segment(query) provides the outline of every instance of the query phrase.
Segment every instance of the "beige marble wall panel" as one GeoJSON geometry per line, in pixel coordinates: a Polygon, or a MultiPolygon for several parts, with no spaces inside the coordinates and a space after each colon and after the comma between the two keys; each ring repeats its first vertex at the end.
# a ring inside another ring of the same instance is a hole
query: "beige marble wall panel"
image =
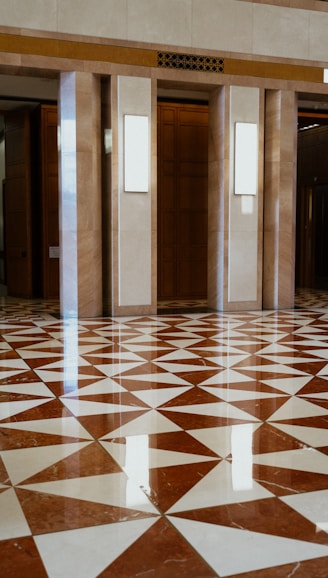
{"type": "Polygon", "coordinates": [[[20,28],[28,28],[44,30],[48,31],[53,30],[53,31],[57,30],[57,0],[10,0],[10,2],[4,1],[0,2],[0,21],[2,26],[14,26],[20,28]]]}
{"type": "Polygon", "coordinates": [[[308,37],[310,13],[306,11],[265,5],[256,5],[254,8],[253,33],[253,52],[256,54],[283,56],[291,58],[303,58],[305,59],[309,57],[309,46],[308,37]]]}
{"type": "Polygon", "coordinates": [[[181,46],[191,46],[192,4],[192,0],[159,0],[128,0],[128,40],[174,45],[181,46]]]}
{"type": "Polygon", "coordinates": [[[253,8],[251,4],[241,4],[235,0],[198,0],[194,0],[193,5],[192,44],[194,48],[200,47],[209,49],[233,51],[244,53],[250,53],[252,50],[252,26],[253,8]]]}
{"type": "MultiPolygon", "coordinates": [[[[327,61],[325,46],[328,12],[295,8],[291,1],[282,6],[235,0],[95,0],[91,2],[83,0],[12,0],[0,3],[0,21],[2,26],[8,26],[17,32],[22,29],[32,36],[35,30],[45,34],[55,33],[76,35],[76,40],[83,40],[83,36],[97,39],[97,45],[101,44],[102,39],[125,43],[130,41],[143,48],[146,43],[167,49],[180,47],[197,52],[204,49],[257,56],[260,60],[264,56],[303,60],[327,61]]],[[[318,1],[317,5],[327,5],[318,1]]],[[[71,56],[68,48],[67,57],[71,56]]],[[[91,45],[88,50],[92,51],[91,45]]]]}
{"type": "Polygon", "coordinates": [[[230,108],[229,187],[229,219],[227,225],[229,233],[228,256],[228,302],[238,302],[241,308],[244,301],[254,301],[254,309],[260,300],[261,290],[258,283],[259,277],[260,256],[258,252],[258,202],[259,190],[256,196],[234,195],[234,178],[235,164],[234,160],[235,154],[234,146],[235,142],[235,122],[248,122],[257,124],[259,131],[260,109],[260,90],[255,88],[247,88],[232,86],[230,90],[230,108]]]}
{"type": "Polygon", "coordinates": [[[327,53],[327,41],[328,19],[328,12],[323,13],[311,12],[309,19],[309,58],[315,60],[327,62],[328,58],[327,53]]]}
{"type": "Polygon", "coordinates": [[[229,240],[229,287],[228,296],[229,302],[239,302],[249,301],[256,302],[257,298],[257,254],[258,250],[257,235],[257,231],[244,231],[230,231],[229,240]]]}
{"type": "Polygon", "coordinates": [[[58,8],[58,30],[69,33],[110,38],[127,38],[127,0],[94,0],[91,2],[88,0],[69,1],[65,0],[57,0],[58,8]]]}
{"type": "MultiPolygon", "coordinates": [[[[148,193],[129,193],[124,191],[123,186],[124,151],[123,146],[123,119],[125,114],[136,114],[149,116],[149,139],[150,145],[154,140],[152,125],[154,121],[151,116],[152,108],[152,84],[149,78],[119,77],[118,84],[118,193],[117,201],[118,219],[118,251],[117,256],[118,288],[117,307],[144,306],[151,306],[153,295],[152,286],[153,276],[153,253],[156,249],[153,245],[153,209],[152,196],[157,193],[150,188],[148,193]]],[[[153,154],[150,147],[149,154],[149,163],[151,168],[153,154]]],[[[151,169],[149,175],[150,183],[152,183],[151,169]]]]}

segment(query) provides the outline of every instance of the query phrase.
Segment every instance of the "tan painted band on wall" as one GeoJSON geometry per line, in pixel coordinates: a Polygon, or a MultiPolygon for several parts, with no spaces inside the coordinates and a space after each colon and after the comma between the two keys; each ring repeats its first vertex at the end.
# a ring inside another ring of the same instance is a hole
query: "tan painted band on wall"
{"type": "MultiPolygon", "coordinates": [[[[0,38],[0,52],[43,56],[59,58],[83,60],[90,61],[109,62],[120,64],[150,67],[156,68],[158,64],[158,50],[116,46],[86,42],[35,37],[1,33],[0,38]]],[[[223,74],[302,81],[319,83],[323,83],[323,68],[280,63],[224,58],[224,70],[223,74]]],[[[189,71],[181,71],[182,74],[189,71]]]]}

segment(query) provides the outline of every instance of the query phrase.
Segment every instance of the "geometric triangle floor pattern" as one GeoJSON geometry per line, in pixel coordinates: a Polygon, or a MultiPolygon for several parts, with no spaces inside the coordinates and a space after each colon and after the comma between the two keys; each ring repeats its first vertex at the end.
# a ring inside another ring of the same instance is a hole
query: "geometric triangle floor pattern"
{"type": "Polygon", "coordinates": [[[297,310],[230,313],[193,313],[152,316],[63,320],[44,312],[23,317],[13,310],[0,323],[0,578],[131,577],[208,578],[218,577],[243,578],[328,578],[328,311],[303,309],[297,310]]]}

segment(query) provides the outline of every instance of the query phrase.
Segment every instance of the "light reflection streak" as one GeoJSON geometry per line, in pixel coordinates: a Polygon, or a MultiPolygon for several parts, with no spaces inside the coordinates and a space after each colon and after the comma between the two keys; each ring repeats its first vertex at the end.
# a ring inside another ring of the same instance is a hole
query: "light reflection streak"
{"type": "Polygon", "coordinates": [[[249,490],[253,488],[252,466],[253,462],[252,455],[252,448],[253,424],[242,424],[231,427],[231,443],[232,465],[232,485],[234,491],[249,490]]]}

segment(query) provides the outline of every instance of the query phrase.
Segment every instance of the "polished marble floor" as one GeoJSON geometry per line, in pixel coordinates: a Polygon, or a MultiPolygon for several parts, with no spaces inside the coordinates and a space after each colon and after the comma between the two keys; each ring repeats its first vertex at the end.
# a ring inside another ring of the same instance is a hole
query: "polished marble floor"
{"type": "Polygon", "coordinates": [[[156,316],[67,320],[59,319],[57,304],[2,300],[0,315],[0,578],[96,578],[184,578],[328,578],[328,310],[323,301],[306,309],[305,300],[295,310],[234,313],[181,313],[156,316]]]}

